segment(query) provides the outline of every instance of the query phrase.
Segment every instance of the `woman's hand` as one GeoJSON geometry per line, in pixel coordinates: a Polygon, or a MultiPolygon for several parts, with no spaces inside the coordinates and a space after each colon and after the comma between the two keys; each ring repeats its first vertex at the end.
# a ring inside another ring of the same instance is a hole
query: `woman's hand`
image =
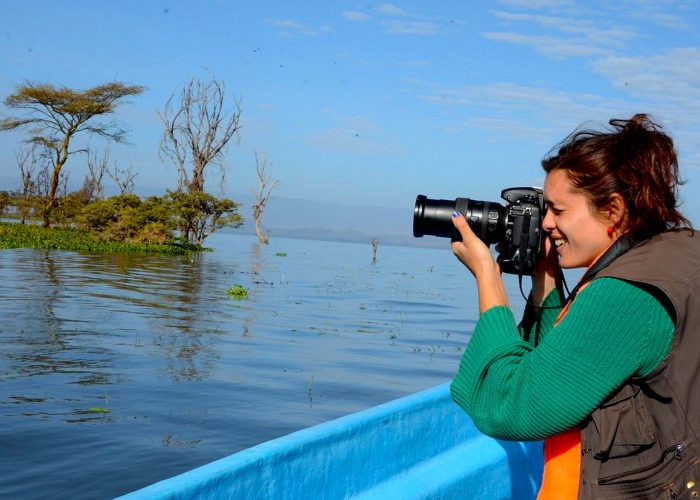
{"type": "Polygon", "coordinates": [[[453,252],[457,257],[469,270],[478,280],[480,274],[492,272],[495,268],[500,274],[500,269],[494,259],[487,245],[480,239],[475,234],[469,226],[465,218],[456,211],[453,215],[453,224],[462,237],[462,241],[452,241],[452,248],[453,252]]]}
{"type": "Polygon", "coordinates": [[[453,224],[462,237],[462,241],[452,241],[452,251],[462,263],[466,266],[476,279],[479,293],[479,303],[480,313],[492,307],[501,305],[508,306],[508,300],[501,277],[500,269],[487,245],[477,237],[471,229],[462,215],[456,212],[453,215],[453,224]]]}

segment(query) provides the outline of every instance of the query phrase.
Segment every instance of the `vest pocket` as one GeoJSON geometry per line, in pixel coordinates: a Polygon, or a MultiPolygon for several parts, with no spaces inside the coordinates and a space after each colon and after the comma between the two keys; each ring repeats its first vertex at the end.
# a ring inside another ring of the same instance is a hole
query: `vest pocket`
{"type": "Polygon", "coordinates": [[[608,499],[626,498],[643,499],[651,499],[668,498],[673,499],[698,498],[700,494],[700,469],[698,457],[685,454],[686,447],[681,443],[668,450],[653,467],[646,467],[599,479],[599,491],[595,498],[608,499]],[[679,454],[678,450],[682,450],[679,454]]]}
{"type": "Polygon", "coordinates": [[[595,458],[602,461],[638,454],[644,450],[652,447],[656,441],[654,426],[643,400],[643,395],[640,387],[627,384],[611,396],[591,415],[593,423],[597,431],[597,445],[593,448],[595,458]]]}

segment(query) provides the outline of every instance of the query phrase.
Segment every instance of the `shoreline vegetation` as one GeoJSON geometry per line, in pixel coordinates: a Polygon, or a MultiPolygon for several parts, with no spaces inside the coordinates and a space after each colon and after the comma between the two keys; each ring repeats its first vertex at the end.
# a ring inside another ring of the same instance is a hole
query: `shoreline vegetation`
{"type": "Polygon", "coordinates": [[[62,250],[82,251],[106,253],[129,253],[179,255],[209,250],[199,245],[176,243],[141,243],[121,241],[115,241],[102,238],[87,230],[75,228],[44,228],[37,224],[26,223],[0,222],[0,249],[30,248],[39,249],[62,250]]]}

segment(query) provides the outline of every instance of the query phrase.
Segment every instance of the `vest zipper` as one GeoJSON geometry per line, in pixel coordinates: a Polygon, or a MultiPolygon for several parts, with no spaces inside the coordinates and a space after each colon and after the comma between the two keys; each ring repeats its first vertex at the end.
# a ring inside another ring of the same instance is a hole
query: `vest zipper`
{"type": "Polygon", "coordinates": [[[645,466],[626,472],[604,477],[598,480],[598,484],[607,484],[613,481],[632,475],[642,473],[660,466],[665,460],[670,453],[675,452],[674,457],[673,458],[680,461],[687,448],[685,444],[681,442],[675,445],[671,446],[664,450],[660,458],[655,462],[649,465],[645,466]]]}

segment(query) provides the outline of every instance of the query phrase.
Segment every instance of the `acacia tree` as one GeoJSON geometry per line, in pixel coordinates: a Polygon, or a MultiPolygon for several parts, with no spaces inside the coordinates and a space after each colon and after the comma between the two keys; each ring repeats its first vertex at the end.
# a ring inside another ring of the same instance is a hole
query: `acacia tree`
{"type": "Polygon", "coordinates": [[[253,193],[255,197],[254,202],[252,206],[256,232],[258,239],[261,244],[269,244],[269,233],[263,230],[262,223],[262,215],[272,191],[279,185],[279,180],[275,180],[267,174],[267,158],[264,154],[260,155],[254,150],[258,183],[258,191],[253,193]]]}
{"type": "Polygon", "coordinates": [[[240,102],[234,99],[232,110],[226,110],[225,85],[224,81],[213,79],[207,82],[192,77],[180,92],[178,99],[174,93],[159,114],[164,126],[160,147],[161,158],[166,158],[173,162],[178,170],[178,191],[205,192],[205,174],[209,166],[219,167],[220,182],[223,187],[225,173],[224,156],[226,146],[234,136],[238,137],[241,113],[240,102]]]}
{"type": "Polygon", "coordinates": [[[100,123],[93,121],[95,117],[110,114],[115,110],[118,103],[123,97],[140,94],[145,88],[141,86],[129,86],[119,82],[112,82],[81,91],[49,84],[26,83],[18,87],[15,93],[7,97],[3,103],[9,108],[25,112],[22,116],[8,117],[0,120],[0,131],[7,131],[27,127],[30,136],[26,141],[42,148],[52,167],[46,199],[41,210],[44,226],[49,227],[51,213],[58,204],[57,195],[62,170],[71,155],[80,152],[85,152],[85,149],[71,150],[71,142],[77,134],[86,133],[117,142],[123,142],[126,130],[113,121],[100,123]]]}

